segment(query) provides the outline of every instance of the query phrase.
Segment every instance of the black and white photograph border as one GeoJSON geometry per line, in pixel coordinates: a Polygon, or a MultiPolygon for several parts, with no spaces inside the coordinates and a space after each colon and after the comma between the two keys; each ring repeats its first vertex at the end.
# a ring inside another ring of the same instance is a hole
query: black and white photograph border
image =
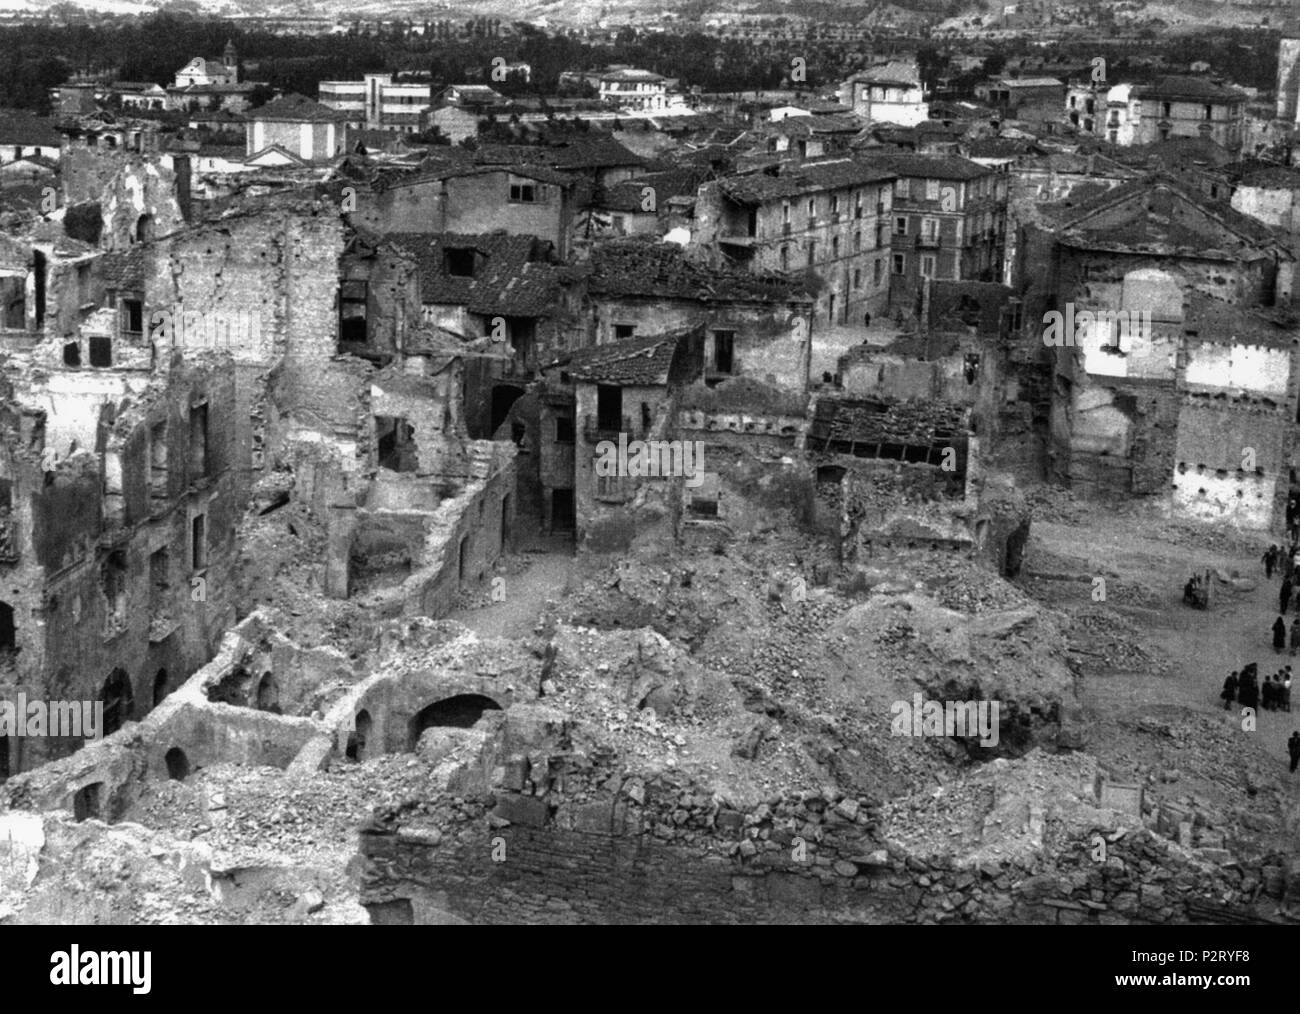
{"type": "MultiPolygon", "coordinates": [[[[1300,924],[1300,720],[1289,717],[1300,630],[1300,332],[1292,305],[1300,235],[1300,14],[1284,0],[709,2],[340,3],[335,0],[0,0],[0,926],[933,925],[1267,926],[1300,924]]],[[[50,953],[50,983],[151,986],[148,945],[114,954],[68,936],[50,953]]],[[[1240,939],[1183,950],[1148,932],[1111,963],[1162,977],[1192,963],[1250,983],[1240,939]]]]}

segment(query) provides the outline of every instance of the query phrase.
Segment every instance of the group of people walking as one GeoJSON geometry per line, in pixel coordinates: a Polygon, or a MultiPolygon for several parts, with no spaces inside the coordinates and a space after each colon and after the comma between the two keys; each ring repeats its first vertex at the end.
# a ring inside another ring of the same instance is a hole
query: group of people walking
{"type": "MultiPolygon", "coordinates": [[[[1266,578],[1271,579],[1276,571],[1281,575],[1278,604],[1278,616],[1272,625],[1274,652],[1283,652],[1287,643],[1287,627],[1285,616],[1294,599],[1297,614],[1290,627],[1290,654],[1295,655],[1300,644],[1300,594],[1295,591],[1300,582],[1300,520],[1296,516],[1296,500],[1291,500],[1288,511],[1288,534],[1291,540],[1289,552],[1276,545],[1271,545],[1263,556],[1266,578]]],[[[1257,708],[1261,702],[1264,709],[1290,711],[1292,674],[1290,664],[1263,682],[1262,687],[1256,688],[1257,665],[1251,662],[1239,675],[1234,673],[1225,682],[1222,694],[1226,708],[1230,708],[1234,692],[1243,707],[1257,708]]],[[[1288,740],[1287,747],[1290,760],[1290,772],[1294,774],[1300,764],[1300,730],[1294,730],[1288,740]]]]}
{"type": "Polygon", "coordinates": [[[1239,673],[1234,671],[1225,680],[1220,696],[1224,701],[1225,710],[1231,709],[1235,699],[1243,708],[1291,711],[1291,687],[1293,678],[1290,664],[1271,676],[1265,678],[1262,684],[1258,682],[1258,664],[1252,662],[1244,667],[1239,673]]]}
{"type": "Polygon", "coordinates": [[[1267,578],[1271,579],[1275,572],[1283,575],[1278,594],[1278,615],[1272,626],[1272,641],[1275,652],[1280,653],[1287,651],[1289,641],[1290,654],[1295,655],[1300,649],[1300,594],[1296,590],[1300,583],[1300,546],[1295,546],[1288,552],[1272,544],[1262,557],[1267,578]],[[1288,628],[1286,616],[1294,601],[1296,613],[1288,628]]]}

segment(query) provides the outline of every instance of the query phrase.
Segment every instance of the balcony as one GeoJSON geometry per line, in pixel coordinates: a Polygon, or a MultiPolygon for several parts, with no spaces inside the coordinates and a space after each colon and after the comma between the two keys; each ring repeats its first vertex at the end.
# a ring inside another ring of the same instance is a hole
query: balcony
{"type": "Polygon", "coordinates": [[[747,248],[751,248],[757,243],[758,239],[756,235],[747,233],[739,233],[730,232],[719,235],[719,242],[723,244],[747,248]]]}
{"type": "Polygon", "coordinates": [[[830,213],[829,219],[831,225],[838,225],[840,221],[840,214],[837,210],[836,212],[830,213]]]}
{"type": "Polygon", "coordinates": [[[941,245],[941,240],[939,234],[929,235],[921,234],[916,236],[916,248],[923,248],[938,249],[941,245]]]}
{"type": "Polygon", "coordinates": [[[782,235],[788,237],[791,233],[791,223],[785,221],[782,225],[782,235]]]}

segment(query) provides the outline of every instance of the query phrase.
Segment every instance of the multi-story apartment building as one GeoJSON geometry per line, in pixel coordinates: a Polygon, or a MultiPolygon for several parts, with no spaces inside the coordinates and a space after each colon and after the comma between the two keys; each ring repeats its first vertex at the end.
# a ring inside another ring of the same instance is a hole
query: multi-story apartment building
{"type": "Polygon", "coordinates": [[[318,87],[318,98],[321,104],[345,115],[349,126],[364,129],[411,133],[419,133],[421,114],[432,106],[432,90],[430,84],[417,82],[394,82],[391,74],[365,74],[362,81],[321,81],[318,87]]]}
{"type": "Polygon", "coordinates": [[[873,157],[868,163],[893,178],[892,204],[889,217],[890,252],[890,303],[905,308],[913,304],[925,279],[991,281],[999,279],[1005,242],[1007,183],[1006,173],[961,157],[892,154],[873,157]]]}
{"type": "Polygon", "coordinates": [[[1177,137],[1205,138],[1234,153],[1239,152],[1243,144],[1248,95],[1212,79],[1186,76],[1165,76],[1148,85],[1122,83],[1103,91],[1073,85],[1067,95],[1067,111],[1070,121],[1082,131],[1119,145],[1149,144],[1177,137]]]}
{"type": "Polygon", "coordinates": [[[713,254],[714,262],[746,266],[750,271],[790,275],[815,273],[823,282],[814,307],[814,319],[831,323],[859,322],[885,309],[889,294],[890,219],[895,172],[887,165],[846,158],[785,167],[779,174],[757,173],[729,178],[702,186],[695,207],[695,241],[713,254]]]}

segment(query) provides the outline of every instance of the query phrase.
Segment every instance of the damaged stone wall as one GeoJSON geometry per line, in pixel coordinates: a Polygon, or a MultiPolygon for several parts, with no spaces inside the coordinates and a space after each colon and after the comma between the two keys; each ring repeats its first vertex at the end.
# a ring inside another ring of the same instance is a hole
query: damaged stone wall
{"type": "MultiPolygon", "coordinates": [[[[867,799],[848,797],[832,789],[775,796],[755,805],[738,805],[671,773],[654,777],[616,776],[604,790],[593,782],[602,768],[564,754],[549,757],[550,793],[532,796],[501,785],[495,791],[433,801],[382,814],[361,834],[362,900],[375,921],[497,923],[937,923],[1136,924],[1193,922],[1204,909],[1268,909],[1268,896],[1254,902],[1250,873],[1218,869],[1209,855],[1189,854],[1150,829],[1126,830],[1113,811],[1099,810],[1063,842],[1050,861],[1011,849],[1004,855],[925,854],[888,838],[881,807],[867,799]],[[1107,836],[1107,862],[1097,863],[1092,856],[1096,834],[1107,836]]],[[[1040,806],[1005,813],[1002,819],[1038,845],[1059,826],[1040,806]]]]}
{"type": "Polygon", "coordinates": [[[665,333],[703,324],[705,328],[705,371],[713,372],[716,360],[713,355],[717,331],[734,331],[734,355],[730,376],[744,377],[787,390],[802,392],[807,390],[813,326],[811,308],[806,301],[794,302],[788,306],[728,300],[716,302],[688,302],[667,297],[659,299],[593,297],[590,329],[596,345],[616,341],[615,326],[634,325],[636,335],[665,333]]]}

